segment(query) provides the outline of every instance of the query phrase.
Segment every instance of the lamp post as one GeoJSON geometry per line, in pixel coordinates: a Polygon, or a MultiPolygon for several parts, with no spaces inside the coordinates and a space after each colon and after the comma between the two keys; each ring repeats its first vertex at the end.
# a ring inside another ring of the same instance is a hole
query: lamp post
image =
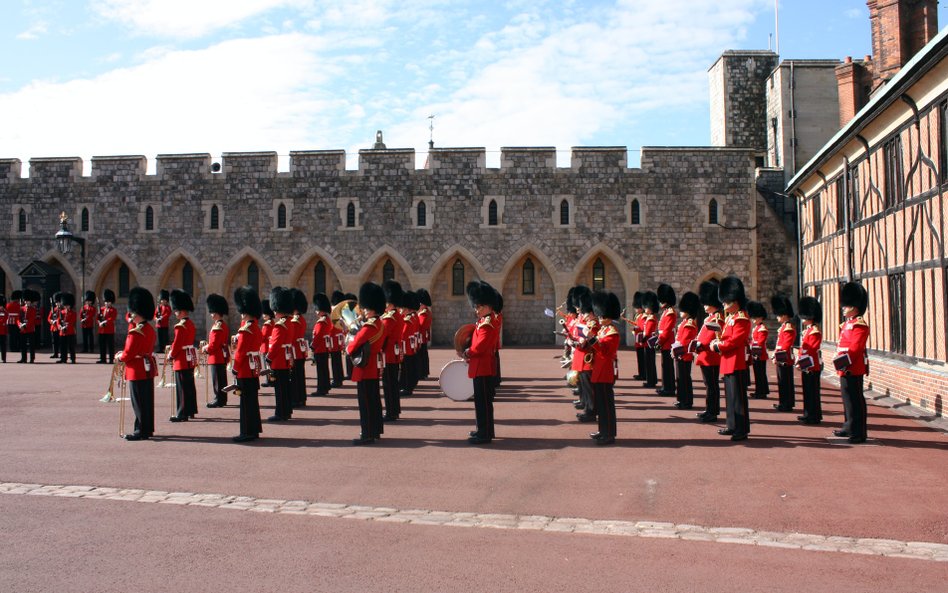
{"type": "Polygon", "coordinates": [[[55,238],[60,253],[65,255],[71,252],[72,247],[72,243],[78,243],[80,247],[81,269],[81,288],[79,294],[83,295],[85,291],[85,259],[86,255],[85,242],[84,238],[75,236],[68,228],[68,224],[69,220],[65,212],[62,212],[60,218],[60,230],[56,233],[55,238]]]}

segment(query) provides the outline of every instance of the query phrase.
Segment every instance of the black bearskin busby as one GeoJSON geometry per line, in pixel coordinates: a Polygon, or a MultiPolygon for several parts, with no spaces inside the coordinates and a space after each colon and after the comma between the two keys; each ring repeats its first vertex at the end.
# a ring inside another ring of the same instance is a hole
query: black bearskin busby
{"type": "Polygon", "coordinates": [[[718,298],[718,288],[719,284],[717,280],[712,279],[701,283],[699,287],[699,297],[700,301],[703,306],[711,306],[721,310],[722,305],[718,298]]]}
{"type": "Polygon", "coordinates": [[[868,306],[868,294],[865,288],[859,282],[847,282],[843,287],[841,291],[840,300],[842,306],[853,307],[857,309],[859,315],[864,315],[868,306]]]}
{"type": "Polygon", "coordinates": [[[269,297],[270,306],[274,312],[286,315],[292,315],[295,304],[292,291],[281,286],[272,287],[269,297]]]}
{"type": "Polygon", "coordinates": [[[367,310],[371,310],[379,314],[383,312],[385,308],[385,294],[381,286],[373,282],[366,282],[360,287],[358,302],[363,311],[367,310]]]}
{"type": "Polygon", "coordinates": [[[677,302],[676,294],[673,288],[667,284],[660,284],[658,287],[656,292],[659,303],[668,306],[675,306],[677,302]]]}
{"type": "Polygon", "coordinates": [[[727,276],[718,284],[718,299],[722,304],[726,302],[737,302],[740,309],[746,308],[747,299],[744,288],[743,282],[735,276],[727,276]]]}
{"type": "Polygon", "coordinates": [[[792,303],[788,297],[780,294],[779,294],[772,297],[771,302],[771,307],[774,315],[778,317],[784,315],[791,317],[794,315],[794,309],[792,303]]]}
{"type": "Polygon", "coordinates": [[[75,296],[71,293],[64,292],[60,294],[60,301],[63,306],[75,307],[75,296]]]}
{"type": "Polygon", "coordinates": [[[146,321],[150,321],[154,318],[155,306],[154,298],[151,292],[145,288],[138,286],[131,288],[128,299],[128,310],[132,313],[138,315],[146,321]]]}
{"type": "Polygon", "coordinates": [[[573,302],[573,296],[575,287],[571,287],[568,291],[566,298],[565,305],[566,309],[568,313],[576,314],[577,310],[573,302]]]}
{"type": "Polygon", "coordinates": [[[400,307],[407,310],[416,311],[419,307],[420,303],[417,294],[413,291],[405,291],[402,295],[401,299],[401,303],[400,307]]]}
{"type": "Polygon", "coordinates": [[[62,296],[64,293],[60,291],[58,291],[53,294],[52,301],[57,304],[62,304],[62,296]]]}
{"type": "Polygon", "coordinates": [[[206,297],[206,303],[209,313],[214,314],[218,314],[223,316],[227,316],[229,312],[229,306],[226,298],[221,295],[212,293],[206,297]]]}
{"type": "Polygon", "coordinates": [[[103,301],[113,303],[115,302],[115,293],[110,289],[105,289],[103,292],[103,301]]]}
{"type": "Polygon", "coordinates": [[[96,299],[95,294],[93,291],[89,291],[87,290],[84,294],[84,301],[87,302],[93,303],[96,299]]]}
{"type": "Polygon", "coordinates": [[[504,301],[503,296],[500,292],[495,290],[495,299],[494,312],[498,313],[502,313],[504,306],[504,301]]]}
{"type": "Polygon", "coordinates": [[[489,306],[492,310],[496,305],[496,292],[491,285],[483,281],[477,280],[473,280],[466,285],[466,292],[469,303],[471,307],[475,307],[479,305],[489,306]]]}
{"type": "Polygon", "coordinates": [[[420,288],[415,291],[418,297],[421,304],[427,307],[432,307],[432,302],[430,294],[425,288],[420,288]]]}
{"type": "Polygon", "coordinates": [[[332,305],[334,306],[343,301],[346,300],[346,295],[339,290],[334,290],[331,295],[330,300],[332,305]]]}
{"type": "Polygon", "coordinates": [[[253,318],[260,318],[262,313],[262,305],[257,290],[250,286],[237,287],[234,293],[234,301],[238,313],[247,315],[253,318]]]}
{"type": "Polygon", "coordinates": [[[594,314],[601,318],[614,319],[618,319],[621,313],[621,305],[618,299],[614,293],[601,291],[597,291],[592,293],[590,297],[594,314]]]}
{"type": "Polygon", "coordinates": [[[689,291],[683,294],[679,304],[679,311],[686,313],[691,319],[698,319],[702,312],[701,302],[697,294],[689,291]]]}
{"type": "Polygon", "coordinates": [[[657,296],[654,291],[646,291],[642,293],[642,307],[653,314],[657,314],[660,308],[657,296]]]}
{"type": "Polygon", "coordinates": [[[173,311],[193,311],[194,309],[193,303],[190,295],[182,290],[175,289],[170,292],[170,305],[173,311]]]}
{"type": "Polygon", "coordinates": [[[6,298],[3,294],[0,294],[0,307],[4,307],[7,303],[6,298]]]}
{"type": "Polygon", "coordinates": [[[25,289],[23,292],[23,300],[30,303],[38,303],[41,299],[40,292],[30,289],[25,289]]]}
{"type": "Polygon", "coordinates": [[[291,288],[288,290],[292,291],[294,305],[293,307],[296,312],[301,315],[305,315],[308,310],[308,301],[302,291],[296,288],[291,288]]]}
{"type": "Polygon", "coordinates": [[[632,305],[634,309],[639,309],[643,308],[642,301],[642,295],[643,295],[642,291],[635,291],[633,295],[632,305]]]}
{"type": "Polygon", "coordinates": [[[591,298],[592,292],[586,285],[578,285],[574,287],[573,300],[574,305],[580,313],[589,313],[593,312],[591,298]]]}
{"type": "Polygon", "coordinates": [[[270,306],[270,302],[268,298],[261,301],[261,315],[265,315],[271,318],[275,317],[274,312],[270,306]]]}
{"type": "Polygon", "coordinates": [[[316,310],[323,313],[330,313],[332,309],[332,306],[329,299],[325,293],[320,292],[314,295],[313,300],[313,304],[316,310]]]}
{"type": "Polygon", "coordinates": [[[753,319],[758,318],[767,319],[767,312],[765,306],[761,302],[752,300],[747,303],[746,311],[749,317],[753,319]]]}
{"type": "Polygon", "coordinates": [[[386,302],[398,307],[402,306],[404,291],[400,283],[394,280],[386,280],[382,286],[386,302]]]}
{"type": "Polygon", "coordinates": [[[164,300],[169,300],[170,296],[169,291],[166,289],[161,289],[158,295],[158,299],[159,301],[164,300]]]}
{"type": "Polygon", "coordinates": [[[11,292],[10,297],[11,302],[16,302],[20,301],[23,297],[22,292],[21,290],[15,290],[11,292]]]}
{"type": "Polygon", "coordinates": [[[800,299],[798,305],[800,319],[810,320],[819,325],[822,321],[822,308],[821,304],[816,298],[809,296],[805,296],[800,299]]]}

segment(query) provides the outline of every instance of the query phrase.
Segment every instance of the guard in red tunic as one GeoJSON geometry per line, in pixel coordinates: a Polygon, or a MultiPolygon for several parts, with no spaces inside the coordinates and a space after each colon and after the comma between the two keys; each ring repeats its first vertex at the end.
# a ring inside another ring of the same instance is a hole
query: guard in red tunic
{"type": "Polygon", "coordinates": [[[384,328],[379,318],[379,313],[385,310],[385,295],[381,286],[368,281],[361,286],[358,300],[363,323],[347,346],[347,353],[353,361],[352,380],[356,383],[359,408],[361,433],[352,443],[356,445],[371,444],[383,433],[382,419],[382,407],[379,387],[380,367],[379,362],[384,341],[384,328]]]}
{"type": "Polygon", "coordinates": [[[303,292],[296,288],[291,288],[294,303],[292,316],[287,324],[293,330],[293,365],[291,375],[291,388],[294,408],[300,408],[305,406],[307,397],[306,385],[305,364],[308,355],[307,328],[305,316],[308,309],[308,301],[303,292]]]}
{"type": "Polygon", "coordinates": [[[672,354],[675,359],[677,376],[677,400],[674,407],[681,409],[693,409],[693,385],[691,375],[692,364],[694,356],[690,347],[692,343],[697,337],[698,332],[697,319],[701,311],[701,305],[698,295],[692,292],[687,292],[682,296],[679,306],[679,313],[681,320],[677,328],[675,341],[672,346],[672,354]]]}
{"type": "Polygon", "coordinates": [[[658,325],[658,347],[661,351],[662,383],[661,388],[657,390],[659,396],[676,396],[675,373],[675,366],[671,351],[671,347],[675,338],[675,330],[677,315],[674,308],[677,303],[676,295],[674,290],[669,284],[660,284],[656,292],[661,310],[658,325]]]}
{"type": "Polygon", "coordinates": [[[869,327],[863,316],[868,306],[868,293],[862,285],[856,282],[849,282],[843,286],[840,300],[845,320],[841,325],[836,357],[834,363],[840,378],[841,393],[844,405],[845,421],[841,429],[834,431],[835,436],[849,437],[849,442],[855,444],[864,443],[867,438],[867,406],[864,394],[864,376],[869,372],[866,348],[869,335],[869,327]]]}
{"type": "Polygon", "coordinates": [[[273,386],[270,380],[271,375],[267,372],[269,369],[268,357],[269,341],[272,331],[275,318],[275,315],[270,306],[269,299],[264,299],[261,303],[261,316],[260,320],[261,338],[260,352],[263,356],[264,362],[264,366],[260,371],[264,378],[262,386],[267,387],[273,386]]]}
{"type": "Polygon", "coordinates": [[[97,311],[94,305],[95,299],[95,293],[91,291],[86,291],[84,295],[84,302],[80,312],[80,320],[79,324],[82,332],[83,345],[82,350],[83,353],[90,353],[94,351],[94,335],[95,319],[97,311]]]}
{"type": "Polygon", "coordinates": [[[230,334],[225,318],[229,313],[229,306],[225,297],[218,294],[209,294],[206,298],[206,305],[212,320],[212,324],[209,330],[207,343],[202,349],[207,355],[208,372],[211,376],[214,399],[206,405],[210,408],[214,408],[226,406],[228,401],[227,392],[223,391],[224,387],[228,385],[227,367],[230,362],[230,334]]]}
{"type": "Polygon", "coordinates": [[[796,328],[792,321],[794,314],[793,306],[788,297],[781,295],[776,295],[771,299],[772,309],[780,324],[777,335],[774,358],[777,374],[779,403],[774,405],[775,410],[785,412],[792,411],[795,404],[794,363],[793,348],[796,342],[797,334],[796,328]]]}
{"type": "MultiPolygon", "coordinates": [[[[558,310],[563,317],[560,321],[562,328],[556,333],[565,337],[563,338],[568,338],[577,317],[578,313],[572,301],[572,296],[574,288],[570,287],[567,293],[566,299],[564,303],[558,310]],[[566,312],[559,311],[565,305],[566,312]]],[[[570,366],[572,355],[572,348],[568,345],[564,339],[563,353],[560,359],[561,367],[564,368],[570,366]]],[[[578,395],[578,390],[574,388],[574,393],[578,395]]]]}
{"type": "Polygon", "coordinates": [[[719,299],[723,304],[726,317],[721,337],[712,341],[711,348],[721,354],[720,369],[724,379],[725,393],[727,404],[727,428],[719,430],[719,434],[730,436],[732,441],[739,441],[747,439],[750,429],[747,387],[743,382],[741,371],[746,369],[746,351],[751,328],[750,321],[744,309],[747,302],[742,281],[734,276],[728,276],[722,280],[719,286],[719,299]]]}
{"type": "Polygon", "coordinates": [[[801,371],[801,378],[803,393],[803,414],[797,419],[806,424],[820,424],[822,419],[820,378],[822,370],[821,352],[822,340],[820,326],[822,319],[822,308],[820,302],[814,297],[807,296],[800,299],[798,308],[803,327],[801,343],[796,365],[801,371]]]}
{"type": "MultiPolygon", "coordinates": [[[[343,359],[344,344],[346,333],[339,320],[338,325],[334,324],[333,337],[333,348],[330,353],[330,359],[332,374],[332,380],[331,387],[340,387],[343,383],[346,376],[344,369],[343,359]]],[[[345,300],[345,294],[338,290],[334,290],[330,298],[331,305],[334,307],[345,300]]]]}
{"type": "Polygon", "coordinates": [[[7,326],[6,322],[8,315],[6,308],[7,303],[4,295],[0,293],[0,360],[2,363],[6,363],[7,353],[7,326]]]}
{"type": "Polygon", "coordinates": [[[500,351],[502,348],[502,344],[504,316],[503,317],[504,299],[501,293],[496,291],[495,300],[495,311],[494,318],[498,336],[497,347],[495,353],[495,374],[494,381],[495,391],[502,381],[502,371],[501,366],[500,351]]]}
{"type": "Polygon", "coordinates": [[[276,285],[270,292],[270,305],[276,316],[270,336],[267,350],[270,370],[272,369],[274,377],[275,411],[266,421],[271,422],[279,422],[289,420],[292,415],[292,394],[290,384],[294,358],[292,329],[288,325],[289,318],[293,315],[294,306],[293,293],[288,289],[276,285]]]}
{"type": "Polygon", "coordinates": [[[259,403],[259,375],[263,367],[263,356],[260,351],[262,335],[258,325],[258,319],[263,311],[257,291],[251,285],[235,289],[234,296],[236,308],[241,317],[241,324],[237,332],[233,358],[233,370],[240,393],[240,433],[232,439],[236,442],[246,442],[256,439],[262,431],[259,403]]]}
{"type": "Polygon", "coordinates": [[[49,358],[60,358],[60,353],[61,335],[59,322],[59,318],[62,307],[62,292],[57,291],[53,296],[51,300],[51,306],[46,318],[49,327],[53,349],[53,352],[49,358]]]}
{"type": "Polygon", "coordinates": [[[418,338],[420,331],[420,323],[417,313],[420,303],[416,293],[412,291],[405,291],[402,298],[403,331],[402,340],[404,347],[404,355],[401,363],[399,384],[401,389],[400,393],[401,397],[408,397],[412,395],[414,389],[418,382],[419,362],[418,354],[420,345],[418,338]]]}
{"type": "Polygon", "coordinates": [[[331,380],[329,363],[330,353],[333,348],[333,326],[330,316],[332,306],[326,294],[318,293],[313,296],[313,304],[316,310],[316,315],[312,331],[312,340],[310,345],[316,367],[316,376],[317,380],[316,391],[311,395],[320,397],[327,395],[331,388],[331,380]]]}
{"type": "Polygon", "coordinates": [[[76,364],[76,344],[77,340],[76,332],[78,315],[75,309],[75,296],[70,293],[61,293],[61,305],[57,325],[59,329],[60,339],[60,360],[56,361],[65,365],[68,357],[72,364],[76,364]]]}
{"type": "Polygon", "coordinates": [[[20,319],[18,324],[21,359],[17,362],[22,363],[35,363],[36,336],[38,303],[40,299],[39,293],[31,289],[26,289],[22,291],[20,313],[20,319]],[[26,356],[29,352],[29,358],[26,356]]]}
{"type": "Polygon", "coordinates": [[[420,324],[420,336],[421,346],[419,351],[420,359],[420,366],[419,379],[427,379],[430,375],[430,362],[428,350],[428,345],[431,339],[431,330],[433,322],[432,303],[430,294],[425,288],[420,288],[415,291],[420,303],[418,313],[420,324]]]}
{"type": "Polygon", "coordinates": [[[598,432],[589,435],[599,445],[609,445],[615,442],[617,431],[614,386],[617,375],[617,359],[620,337],[614,323],[621,314],[621,305],[615,294],[598,291],[591,294],[593,310],[598,319],[598,332],[584,344],[584,350],[593,353],[591,379],[595,400],[595,408],[598,413],[598,432]]]}
{"type": "Polygon", "coordinates": [[[20,348],[19,343],[19,324],[21,309],[22,290],[15,290],[11,292],[9,301],[5,304],[6,317],[5,321],[9,347],[10,352],[18,352],[20,348]]]}
{"type": "Polygon", "coordinates": [[[468,442],[472,444],[488,444],[495,437],[493,404],[495,395],[495,385],[493,379],[495,375],[495,353],[499,336],[495,325],[494,314],[495,299],[497,293],[491,285],[482,281],[471,281],[465,286],[468,300],[478,318],[470,347],[459,355],[468,362],[468,376],[473,379],[476,422],[476,430],[469,435],[468,442]]]}
{"type": "MultiPolygon", "coordinates": [[[[119,313],[113,304],[115,301],[115,293],[110,289],[103,290],[103,306],[99,308],[97,319],[99,338],[99,359],[98,364],[113,364],[114,360],[114,346],[115,324],[119,313]]],[[[153,318],[154,310],[148,316],[149,320],[153,318]]]]}
{"type": "Polygon", "coordinates": [[[153,317],[155,309],[154,298],[147,289],[140,287],[133,287],[129,293],[128,306],[133,315],[133,324],[128,333],[123,350],[118,353],[119,360],[125,364],[125,378],[128,382],[131,402],[135,416],[134,431],[124,436],[127,441],[134,441],[149,439],[154,434],[154,379],[158,373],[157,362],[153,354],[156,338],[154,328],[148,323],[153,317]]]}
{"type": "Polygon", "coordinates": [[[173,316],[172,310],[169,304],[169,292],[165,289],[159,290],[159,302],[155,311],[155,323],[158,345],[157,352],[163,353],[168,343],[170,321],[173,316]]]}
{"type": "Polygon", "coordinates": [[[194,309],[193,302],[189,294],[181,290],[175,289],[170,292],[170,303],[177,322],[174,327],[174,334],[168,358],[173,361],[177,407],[175,415],[168,418],[172,422],[183,422],[195,416],[198,412],[194,370],[197,364],[197,352],[195,346],[196,329],[189,316],[194,309]]]}
{"type": "Polygon", "coordinates": [[[658,315],[660,308],[657,296],[654,291],[644,291],[642,297],[642,303],[645,315],[643,325],[646,344],[644,349],[645,377],[644,387],[653,388],[658,384],[655,354],[658,344],[658,315]]]}
{"type": "Polygon", "coordinates": [[[706,314],[704,321],[699,331],[695,344],[695,350],[698,354],[697,359],[697,364],[701,370],[703,382],[706,390],[706,406],[704,412],[697,414],[699,421],[703,423],[716,422],[720,413],[720,354],[710,348],[711,342],[720,336],[724,323],[721,313],[722,305],[718,299],[718,281],[710,280],[701,283],[699,287],[699,299],[706,314]]]}
{"type": "Polygon", "coordinates": [[[633,297],[633,304],[634,316],[628,322],[633,333],[633,347],[636,357],[636,367],[637,373],[632,376],[633,380],[645,380],[645,337],[644,330],[645,314],[642,305],[642,297],[643,293],[640,291],[635,291],[633,297]]]}
{"type": "Polygon", "coordinates": [[[393,421],[398,419],[401,411],[400,399],[399,366],[400,362],[402,337],[404,331],[402,318],[399,309],[403,302],[404,292],[400,284],[394,280],[387,280],[382,286],[385,297],[385,311],[380,318],[384,329],[384,343],[383,347],[384,365],[382,380],[382,387],[385,405],[385,413],[384,420],[393,421]]]}
{"type": "Polygon", "coordinates": [[[752,327],[750,347],[750,359],[753,367],[755,388],[751,397],[755,399],[766,399],[769,394],[769,383],[766,365],[769,355],[767,349],[767,343],[769,331],[765,323],[767,312],[763,304],[757,301],[749,301],[747,305],[747,312],[752,322],[752,327]]]}
{"type": "Polygon", "coordinates": [[[576,325],[572,345],[574,349],[572,369],[578,372],[578,380],[582,410],[576,416],[580,422],[594,422],[597,418],[597,413],[595,407],[595,397],[591,380],[593,354],[590,350],[584,350],[588,340],[597,334],[599,327],[598,318],[595,314],[592,307],[592,293],[587,286],[579,285],[574,288],[573,298],[580,315],[579,320],[576,325]]]}

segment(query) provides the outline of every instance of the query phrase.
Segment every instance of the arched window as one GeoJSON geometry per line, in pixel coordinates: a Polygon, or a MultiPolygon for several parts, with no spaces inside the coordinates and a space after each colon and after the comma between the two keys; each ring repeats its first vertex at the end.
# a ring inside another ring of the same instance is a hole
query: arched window
{"type": "Polygon", "coordinates": [[[152,207],[148,205],[145,212],[145,230],[150,231],[154,230],[154,211],[152,207]]]}
{"type": "Polygon", "coordinates": [[[601,258],[597,258],[593,265],[592,276],[592,286],[594,291],[600,291],[605,289],[605,267],[601,258]]]}
{"type": "Polygon", "coordinates": [[[492,199],[488,205],[488,226],[498,226],[498,206],[496,200],[492,199]]]}
{"type": "Polygon", "coordinates": [[[314,269],[314,293],[326,293],[326,268],[323,262],[319,260],[314,269]]]}
{"type": "Polygon", "coordinates": [[[457,259],[452,267],[452,295],[456,296],[465,294],[465,278],[464,280],[465,272],[464,265],[460,259],[457,259]]]}
{"type": "Polygon", "coordinates": [[[417,206],[417,226],[422,227],[426,226],[427,211],[426,205],[424,201],[420,201],[417,206]]]}
{"type": "Polygon", "coordinates": [[[712,198],[708,204],[708,224],[718,224],[718,205],[717,200],[712,198]]]}
{"type": "Polygon", "coordinates": [[[124,263],[119,267],[118,274],[118,297],[123,298],[128,297],[130,290],[130,272],[128,266],[124,263]]]}
{"type": "Polygon", "coordinates": [[[190,262],[186,262],[182,269],[182,289],[187,293],[193,297],[196,296],[194,290],[194,279],[193,268],[190,262]]]}
{"type": "Polygon", "coordinates": [[[259,293],[260,288],[259,283],[259,268],[255,262],[251,262],[248,266],[247,273],[247,284],[252,287],[259,293]]]}
{"type": "Polygon", "coordinates": [[[355,205],[353,202],[349,202],[346,208],[346,228],[352,228],[356,226],[356,214],[355,205]]]}
{"type": "Polygon", "coordinates": [[[382,273],[382,281],[395,280],[395,269],[392,262],[389,258],[383,266],[382,273]]]}
{"type": "Polygon", "coordinates": [[[18,232],[25,233],[27,230],[27,216],[25,210],[21,208],[18,214],[18,232]]]}
{"type": "Polygon", "coordinates": [[[277,214],[277,228],[282,229],[287,228],[287,213],[286,206],[281,202],[278,207],[277,214]]]}
{"type": "Polygon", "coordinates": [[[630,221],[632,225],[637,225],[641,224],[641,218],[640,205],[639,200],[635,199],[631,202],[630,209],[630,221]]]}
{"type": "Polygon", "coordinates": [[[219,230],[219,209],[216,204],[212,205],[210,213],[210,230],[219,230]]]}
{"type": "Polygon", "coordinates": [[[522,294],[527,295],[531,295],[535,294],[535,268],[531,258],[528,257],[523,265],[522,272],[522,294]]]}
{"type": "Polygon", "coordinates": [[[560,224],[565,226],[570,224],[570,209],[569,202],[565,199],[560,202],[560,224]]]}
{"type": "Polygon", "coordinates": [[[80,217],[80,230],[83,232],[88,232],[90,226],[89,209],[84,207],[81,212],[80,217]]]}

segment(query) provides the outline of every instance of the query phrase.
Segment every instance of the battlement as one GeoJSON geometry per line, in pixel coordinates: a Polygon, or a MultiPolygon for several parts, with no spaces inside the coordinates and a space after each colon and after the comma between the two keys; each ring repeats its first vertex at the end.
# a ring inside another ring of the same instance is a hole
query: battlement
{"type": "Polygon", "coordinates": [[[346,171],[346,154],[344,150],[327,150],[323,151],[290,151],[290,174],[295,177],[339,176],[346,171]]]}
{"type": "Polygon", "coordinates": [[[162,179],[182,179],[201,178],[210,176],[211,155],[207,153],[197,153],[195,154],[170,154],[158,155],[156,172],[158,177],[162,179]]]}
{"type": "Polygon", "coordinates": [[[571,152],[571,168],[575,171],[598,172],[618,171],[627,169],[627,147],[572,147],[571,152]]]}
{"type": "Polygon", "coordinates": [[[433,149],[429,152],[428,167],[433,173],[446,174],[461,174],[476,171],[482,172],[486,170],[486,148],[445,148],[443,149],[433,149]]]}
{"type": "Polygon", "coordinates": [[[269,178],[277,176],[278,156],[275,151],[264,151],[262,152],[228,152],[222,154],[222,170],[225,176],[230,176],[244,178],[269,178]]]}
{"type": "Polygon", "coordinates": [[[11,159],[0,159],[0,183],[12,182],[21,178],[22,170],[22,162],[18,159],[15,158],[11,159]]]}
{"type": "Polygon", "coordinates": [[[391,170],[396,173],[399,170],[406,170],[410,171],[415,169],[415,153],[414,149],[364,149],[359,151],[359,174],[363,174],[371,172],[376,173],[385,170],[391,170]]]}
{"type": "Polygon", "coordinates": [[[556,147],[503,147],[501,151],[501,169],[522,172],[531,172],[543,170],[552,171],[556,169],[556,147]]]}
{"type": "Polygon", "coordinates": [[[54,157],[52,158],[36,158],[30,159],[30,179],[36,181],[74,181],[82,176],[82,159],[78,157],[54,157]]]}
{"type": "Polygon", "coordinates": [[[98,179],[102,178],[117,181],[136,181],[146,174],[147,162],[146,157],[139,155],[132,155],[128,156],[114,156],[92,157],[91,177],[98,179]]]}

